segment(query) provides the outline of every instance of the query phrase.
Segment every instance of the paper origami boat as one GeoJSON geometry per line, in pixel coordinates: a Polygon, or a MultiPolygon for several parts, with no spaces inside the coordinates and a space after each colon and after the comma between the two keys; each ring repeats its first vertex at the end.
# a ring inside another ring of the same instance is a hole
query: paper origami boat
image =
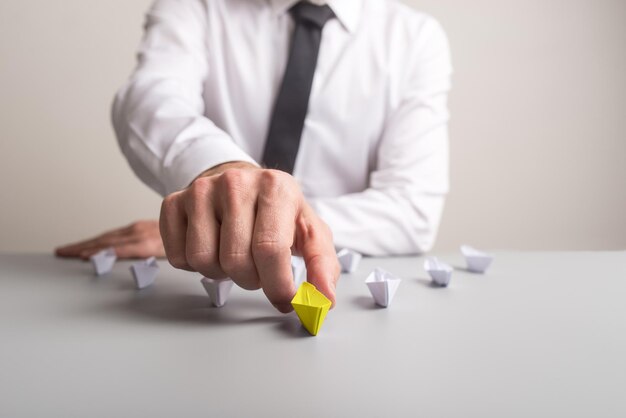
{"type": "Polygon", "coordinates": [[[107,248],[97,253],[90,257],[90,259],[95,270],[96,276],[101,276],[109,273],[114,265],[116,261],[117,257],[114,248],[107,248]]]}
{"type": "Polygon", "coordinates": [[[445,287],[449,284],[453,270],[453,268],[449,265],[440,261],[435,257],[428,257],[424,263],[424,269],[428,272],[432,279],[437,285],[445,287]]]}
{"type": "Polygon", "coordinates": [[[482,252],[472,247],[467,245],[463,245],[460,249],[466,260],[467,265],[467,269],[472,272],[479,273],[484,273],[488,268],[493,260],[493,255],[482,252]]]}
{"type": "Polygon", "coordinates": [[[224,306],[227,301],[230,292],[234,284],[232,280],[227,278],[225,279],[212,279],[204,277],[200,280],[205,289],[212,303],[216,307],[220,307],[224,306]]]}
{"type": "Polygon", "coordinates": [[[159,269],[157,262],[155,257],[151,257],[147,259],[133,264],[130,268],[132,274],[136,284],[137,289],[143,289],[153,284],[159,269]]]}
{"type": "Polygon", "coordinates": [[[291,259],[291,266],[294,279],[294,284],[297,289],[302,283],[306,281],[307,277],[307,272],[304,260],[302,257],[292,256],[291,259]]]}
{"type": "Polygon", "coordinates": [[[391,273],[377,267],[366,279],[365,283],[366,283],[376,303],[377,304],[383,307],[388,307],[393,299],[401,281],[402,280],[391,273]]]}
{"type": "Polygon", "coordinates": [[[317,335],[332,304],[332,302],[323,294],[317,290],[315,286],[307,282],[303,282],[299,288],[291,303],[303,326],[312,335],[317,335]]]}
{"type": "Polygon", "coordinates": [[[341,249],[337,254],[338,259],[343,273],[351,273],[355,271],[358,267],[360,260],[361,262],[362,256],[360,253],[347,249],[341,249]]]}

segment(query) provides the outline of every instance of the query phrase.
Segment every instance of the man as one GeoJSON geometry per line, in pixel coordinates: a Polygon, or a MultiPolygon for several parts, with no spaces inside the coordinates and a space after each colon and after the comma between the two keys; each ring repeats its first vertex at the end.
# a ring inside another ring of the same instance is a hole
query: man
{"type": "Polygon", "coordinates": [[[104,246],[114,245],[122,256],[166,255],[172,265],[211,277],[230,277],[243,289],[262,289],[277,309],[286,313],[295,292],[290,267],[291,252],[304,255],[310,281],[334,301],[335,283],[339,275],[334,247],[348,247],[372,256],[427,252],[434,241],[448,185],[447,100],[451,70],[446,35],[435,20],[392,0],[338,0],[300,2],[293,0],[157,0],[149,11],[136,71],[117,95],[113,108],[113,122],[120,146],[138,177],[164,197],[160,219],[161,249],[155,222],[146,221],[58,251],[61,256],[88,255],[104,246]]]}

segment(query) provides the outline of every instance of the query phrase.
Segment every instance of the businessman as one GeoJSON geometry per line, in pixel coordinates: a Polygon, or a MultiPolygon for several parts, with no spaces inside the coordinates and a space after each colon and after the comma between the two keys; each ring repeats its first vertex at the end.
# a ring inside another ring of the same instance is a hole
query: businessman
{"type": "Polygon", "coordinates": [[[447,38],[437,21],[393,0],[157,0],[149,10],[135,72],[115,97],[112,119],[120,147],[138,177],[164,197],[159,221],[144,221],[56,251],[61,256],[88,256],[106,246],[114,246],[121,257],[165,255],[173,266],[216,278],[228,276],[245,289],[261,289],[280,312],[289,312],[294,289],[289,260],[292,252],[304,256],[310,281],[333,301],[339,271],[334,249],[345,246],[369,255],[413,254],[427,251],[434,242],[448,186],[447,96],[450,86],[451,68],[447,38]]]}

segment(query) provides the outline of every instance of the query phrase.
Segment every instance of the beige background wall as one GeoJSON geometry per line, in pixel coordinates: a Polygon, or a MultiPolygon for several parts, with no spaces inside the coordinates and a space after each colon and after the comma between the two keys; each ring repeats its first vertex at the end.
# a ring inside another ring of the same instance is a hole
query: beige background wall
{"type": "MultiPolygon", "coordinates": [[[[436,16],[449,32],[456,71],[451,99],[452,187],[436,249],[449,250],[466,241],[489,248],[528,249],[626,249],[626,7],[626,0],[411,0],[411,4],[436,16]]],[[[108,119],[111,96],[131,70],[148,0],[1,0],[0,13],[0,251],[49,251],[54,245],[82,237],[141,218],[157,217],[160,199],[135,178],[117,148],[108,119]]]]}

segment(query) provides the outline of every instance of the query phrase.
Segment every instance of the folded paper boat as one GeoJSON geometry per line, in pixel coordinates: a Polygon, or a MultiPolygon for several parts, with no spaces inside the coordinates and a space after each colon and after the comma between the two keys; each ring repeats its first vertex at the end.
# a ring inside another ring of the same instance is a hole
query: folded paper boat
{"type": "Polygon", "coordinates": [[[216,307],[221,307],[225,305],[228,299],[231,290],[234,284],[232,280],[228,278],[222,279],[213,279],[204,277],[200,280],[207,293],[212,303],[216,307]]]}
{"type": "Polygon", "coordinates": [[[114,248],[111,247],[103,250],[91,256],[90,259],[94,268],[95,272],[97,276],[101,276],[109,273],[114,265],[116,261],[117,257],[114,248]]]}
{"type": "Polygon", "coordinates": [[[130,268],[132,274],[136,285],[137,289],[143,289],[153,284],[157,275],[159,268],[155,257],[151,257],[147,259],[133,264],[130,268]]]}
{"type": "Polygon", "coordinates": [[[401,281],[401,279],[391,273],[380,268],[376,268],[366,279],[365,283],[366,283],[376,303],[377,304],[383,307],[388,307],[391,303],[395,295],[401,281]]]}
{"type": "Polygon", "coordinates": [[[343,273],[350,273],[355,272],[358,267],[360,260],[361,262],[362,256],[360,253],[347,249],[341,249],[337,254],[338,259],[343,273]]]}
{"type": "Polygon", "coordinates": [[[424,263],[424,269],[428,272],[432,279],[437,285],[442,286],[448,286],[452,275],[453,270],[452,266],[449,265],[440,261],[435,257],[428,257],[424,263]]]}
{"type": "Polygon", "coordinates": [[[467,265],[467,269],[472,272],[479,273],[484,273],[488,268],[492,262],[494,257],[490,254],[480,251],[472,247],[467,245],[461,246],[461,251],[464,256],[466,260],[467,265]]]}
{"type": "Polygon", "coordinates": [[[307,282],[303,282],[299,288],[291,303],[303,326],[312,335],[317,335],[332,304],[332,302],[323,294],[317,290],[315,286],[307,282]]]}

